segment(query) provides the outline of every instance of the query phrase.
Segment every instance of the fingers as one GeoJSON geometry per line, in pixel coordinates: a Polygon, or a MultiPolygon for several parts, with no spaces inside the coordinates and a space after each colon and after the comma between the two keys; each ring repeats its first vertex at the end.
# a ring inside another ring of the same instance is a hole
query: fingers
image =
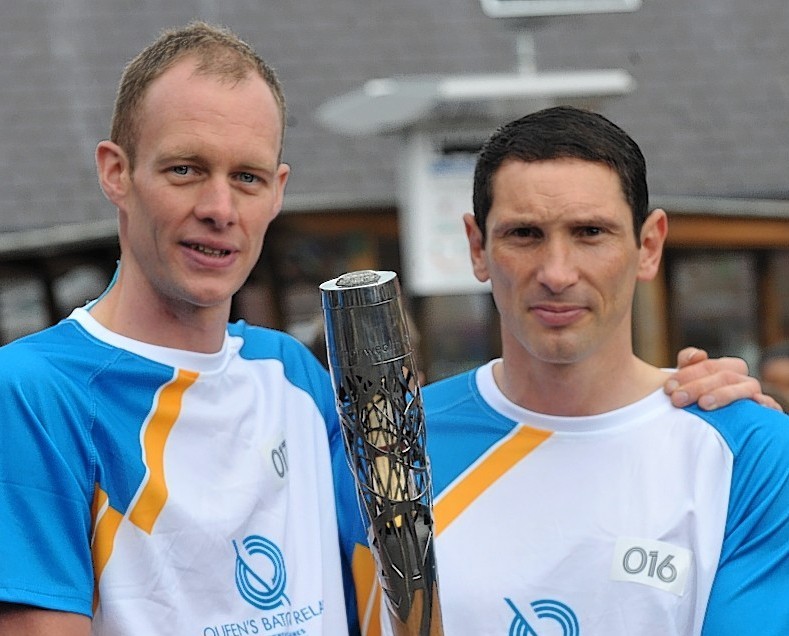
{"type": "Polygon", "coordinates": [[[698,401],[698,406],[705,410],[712,410],[719,408],[739,399],[747,399],[752,398],[761,393],[758,381],[752,378],[747,378],[740,380],[741,376],[736,376],[725,374],[711,375],[680,386],[670,394],[672,403],[676,406],[683,407],[698,401]]]}
{"type": "Polygon", "coordinates": [[[677,382],[675,387],[709,376],[715,376],[722,372],[730,375],[719,378],[709,386],[713,387],[728,383],[741,381],[749,377],[747,364],[741,358],[727,357],[708,359],[705,351],[689,348],[681,351],[678,355],[678,363],[682,365],[677,371],[673,373],[670,379],[677,382]],[[683,361],[683,352],[691,351],[692,361],[688,360],[686,356],[683,361]],[[731,376],[742,376],[738,379],[731,376]]]}
{"type": "Polygon", "coordinates": [[[769,408],[776,410],[780,412],[784,412],[784,410],[779,402],[778,402],[772,397],[763,393],[760,393],[753,397],[758,403],[769,408]]]}
{"type": "MultiPolygon", "coordinates": [[[[688,367],[672,375],[666,383],[664,390],[670,395],[672,403],[679,408],[697,402],[700,408],[707,410],[719,408],[739,399],[755,399],[756,395],[761,395],[761,385],[756,379],[730,369],[715,371],[711,368],[697,369],[691,373],[692,367],[688,367]]],[[[701,367],[717,361],[707,361],[697,366],[701,367]]],[[[742,369],[743,365],[735,364],[734,369],[742,369]]],[[[720,368],[719,364],[714,368],[720,368]]]]}
{"type": "Polygon", "coordinates": [[[707,410],[713,410],[727,405],[739,399],[751,399],[769,408],[783,412],[781,405],[772,397],[761,392],[762,388],[758,380],[748,375],[747,363],[743,359],[732,357],[725,357],[710,359],[706,351],[693,347],[686,347],[679,352],[677,358],[678,370],[665,382],[664,391],[670,396],[673,405],[681,408],[697,402],[700,408],[707,410]]]}
{"type": "Polygon", "coordinates": [[[705,350],[692,347],[686,347],[679,351],[677,358],[677,367],[680,368],[702,361],[707,360],[709,356],[705,350]]]}

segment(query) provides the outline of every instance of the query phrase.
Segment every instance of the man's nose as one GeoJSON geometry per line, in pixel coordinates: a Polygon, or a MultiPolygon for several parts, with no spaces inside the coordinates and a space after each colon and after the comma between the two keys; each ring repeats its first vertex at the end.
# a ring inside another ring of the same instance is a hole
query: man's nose
{"type": "Polygon", "coordinates": [[[541,257],[537,277],[538,282],[554,293],[560,293],[577,282],[578,278],[578,270],[576,262],[576,256],[571,246],[565,240],[548,240],[541,251],[541,257]]]}
{"type": "Polygon", "coordinates": [[[194,213],[200,220],[222,229],[235,223],[237,219],[237,213],[231,184],[219,177],[206,180],[200,189],[199,198],[195,205],[194,213]]]}

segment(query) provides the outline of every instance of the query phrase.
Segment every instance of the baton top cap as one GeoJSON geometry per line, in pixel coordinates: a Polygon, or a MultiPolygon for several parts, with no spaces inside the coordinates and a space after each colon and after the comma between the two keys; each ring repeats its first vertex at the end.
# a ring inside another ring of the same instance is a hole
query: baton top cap
{"type": "Polygon", "coordinates": [[[380,274],[372,270],[362,270],[344,274],[336,279],[336,286],[345,288],[350,287],[355,287],[377,283],[381,278],[380,274]]]}
{"type": "Polygon", "coordinates": [[[320,285],[324,307],[364,306],[389,301],[399,296],[399,286],[396,273],[391,271],[360,270],[343,274],[320,285]]]}

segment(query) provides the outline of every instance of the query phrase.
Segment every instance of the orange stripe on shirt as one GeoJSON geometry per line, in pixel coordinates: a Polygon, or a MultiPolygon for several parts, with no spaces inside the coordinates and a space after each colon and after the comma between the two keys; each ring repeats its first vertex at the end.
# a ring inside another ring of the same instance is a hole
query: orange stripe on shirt
{"type": "Polygon", "coordinates": [[[491,451],[453,487],[444,493],[434,506],[435,532],[437,536],[444,530],[487,489],[527,455],[551,436],[552,432],[522,426],[491,451]]]}
{"type": "MultiPolygon", "coordinates": [[[[455,486],[444,494],[434,506],[435,533],[436,537],[478,497],[509,470],[532,451],[551,436],[552,432],[521,426],[490,452],[455,486]]],[[[381,636],[379,619],[382,590],[375,572],[377,567],[369,548],[357,545],[354,552],[352,568],[357,597],[357,606],[363,636],[381,636]]]]}
{"type": "Polygon", "coordinates": [[[143,434],[143,444],[145,463],[148,470],[148,479],[136,503],[129,516],[130,521],[144,531],[150,534],[157,519],[166,502],[168,494],[164,471],[164,451],[166,442],[171,431],[180,414],[183,394],[196,381],[199,374],[191,371],[179,370],[177,376],[160,391],[158,402],[143,434]]]}
{"type": "Polygon", "coordinates": [[[96,483],[92,511],[92,517],[94,521],[94,529],[92,545],[92,555],[94,574],[93,610],[95,612],[99,599],[99,581],[112,553],[117,532],[123,517],[121,513],[109,506],[108,495],[96,483]]]}

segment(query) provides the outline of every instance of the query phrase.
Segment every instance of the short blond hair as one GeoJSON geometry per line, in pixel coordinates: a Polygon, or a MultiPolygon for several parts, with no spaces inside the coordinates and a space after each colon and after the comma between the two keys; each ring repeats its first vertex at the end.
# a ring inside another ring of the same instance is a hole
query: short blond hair
{"type": "Polygon", "coordinates": [[[236,83],[245,79],[252,73],[257,73],[271,89],[279,110],[282,129],[279,154],[281,160],[286,118],[286,108],[284,94],[279,80],[274,70],[256,53],[252,47],[226,28],[214,26],[198,20],[180,29],[165,30],[158,39],[145,48],[126,65],[121,78],[115,102],[111,127],[110,139],[124,149],[133,168],[139,132],[139,119],[141,103],[150,84],[178,61],[187,56],[195,56],[197,63],[196,73],[216,76],[225,81],[236,83]]]}

